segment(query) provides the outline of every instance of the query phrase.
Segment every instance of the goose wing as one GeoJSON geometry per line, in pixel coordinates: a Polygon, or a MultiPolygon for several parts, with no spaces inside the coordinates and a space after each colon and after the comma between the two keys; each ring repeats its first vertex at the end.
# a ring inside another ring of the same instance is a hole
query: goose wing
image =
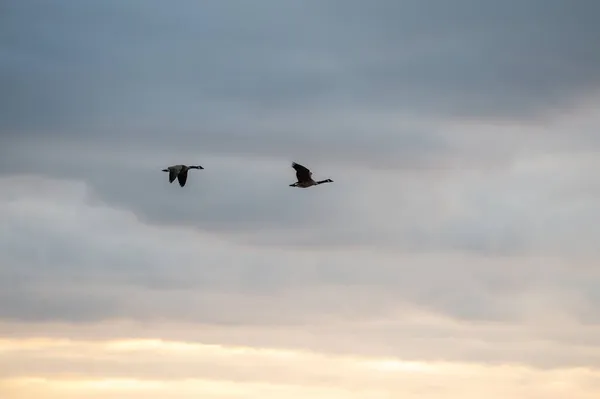
{"type": "Polygon", "coordinates": [[[309,169],[304,166],[294,162],[293,161],[292,166],[296,171],[296,175],[297,179],[299,182],[312,180],[311,179],[312,173],[309,169]]]}
{"type": "Polygon", "coordinates": [[[178,169],[173,167],[169,167],[169,182],[171,183],[177,178],[179,170],[178,169]]]}
{"type": "Polygon", "coordinates": [[[178,181],[181,187],[184,187],[186,183],[188,174],[188,170],[182,170],[177,176],[178,181]]]}

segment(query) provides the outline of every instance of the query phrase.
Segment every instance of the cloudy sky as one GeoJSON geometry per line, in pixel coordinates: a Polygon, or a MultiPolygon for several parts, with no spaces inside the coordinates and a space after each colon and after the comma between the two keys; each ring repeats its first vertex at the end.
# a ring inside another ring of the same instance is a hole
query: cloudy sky
{"type": "Polygon", "coordinates": [[[153,398],[260,399],[282,398],[353,399],[506,399],[600,398],[600,144],[598,107],[600,103],[600,3],[594,0],[305,0],[207,1],[109,0],[10,0],[0,3],[0,392],[7,399],[153,398]],[[332,178],[335,183],[304,190],[287,186],[295,181],[292,160],[308,165],[316,178],[332,178]],[[186,188],[169,183],[161,168],[179,163],[204,165],[205,171],[191,171],[186,188]]]}

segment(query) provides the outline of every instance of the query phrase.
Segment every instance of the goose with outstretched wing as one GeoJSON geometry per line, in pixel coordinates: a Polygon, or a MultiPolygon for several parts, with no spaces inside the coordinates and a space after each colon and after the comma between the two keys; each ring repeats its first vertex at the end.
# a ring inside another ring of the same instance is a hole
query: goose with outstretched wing
{"type": "Polygon", "coordinates": [[[306,188],[325,183],[330,183],[334,181],[332,179],[328,179],[316,181],[312,178],[312,172],[306,167],[295,162],[293,162],[292,165],[296,172],[297,182],[290,184],[290,187],[306,188]]]}
{"type": "Polygon", "coordinates": [[[169,183],[173,183],[175,179],[177,179],[181,187],[184,187],[187,181],[188,171],[191,169],[204,169],[201,165],[189,166],[183,165],[174,165],[162,170],[164,172],[169,172],[169,183]]]}

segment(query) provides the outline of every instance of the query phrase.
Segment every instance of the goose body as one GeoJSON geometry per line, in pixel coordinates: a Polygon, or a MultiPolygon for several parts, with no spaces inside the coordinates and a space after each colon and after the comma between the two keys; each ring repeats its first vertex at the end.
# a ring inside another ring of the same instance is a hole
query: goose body
{"type": "Polygon", "coordinates": [[[176,178],[178,181],[180,186],[183,187],[185,186],[187,179],[188,171],[191,169],[205,169],[199,165],[194,166],[190,166],[179,164],[181,165],[174,165],[162,170],[164,172],[169,172],[169,182],[172,183],[176,178]]]}
{"type": "Polygon", "coordinates": [[[313,180],[312,176],[312,172],[306,167],[295,162],[293,162],[292,165],[296,172],[297,182],[290,184],[290,187],[306,188],[325,183],[330,183],[334,180],[328,179],[317,181],[313,180]]]}

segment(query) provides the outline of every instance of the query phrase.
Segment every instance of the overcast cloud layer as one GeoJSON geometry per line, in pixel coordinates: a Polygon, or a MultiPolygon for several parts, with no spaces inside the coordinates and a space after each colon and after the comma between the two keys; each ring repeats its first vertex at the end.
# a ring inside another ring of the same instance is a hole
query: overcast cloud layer
{"type": "MultiPolygon", "coordinates": [[[[212,344],[313,351],[324,355],[387,357],[428,363],[442,360],[464,365],[505,363],[534,369],[600,368],[600,253],[599,106],[600,102],[600,3],[589,0],[426,1],[416,0],[363,2],[351,0],[253,1],[28,1],[3,1],[0,14],[0,334],[18,340],[33,336],[85,339],[157,338],[212,344]],[[288,188],[295,179],[292,160],[310,166],[316,178],[331,178],[336,182],[307,190],[288,188]],[[161,169],[174,163],[201,164],[206,170],[191,170],[185,189],[170,183],[161,169]]],[[[0,391],[3,378],[44,376],[52,370],[78,368],[60,358],[44,369],[22,364],[22,374],[0,370],[0,391]]],[[[587,394],[598,388],[597,375],[574,378],[573,386],[587,394]]],[[[522,398],[535,394],[516,380],[507,381],[522,398]]],[[[159,378],[132,364],[130,377],[159,378]]],[[[392,383],[388,392],[404,392],[392,383]]]]}

